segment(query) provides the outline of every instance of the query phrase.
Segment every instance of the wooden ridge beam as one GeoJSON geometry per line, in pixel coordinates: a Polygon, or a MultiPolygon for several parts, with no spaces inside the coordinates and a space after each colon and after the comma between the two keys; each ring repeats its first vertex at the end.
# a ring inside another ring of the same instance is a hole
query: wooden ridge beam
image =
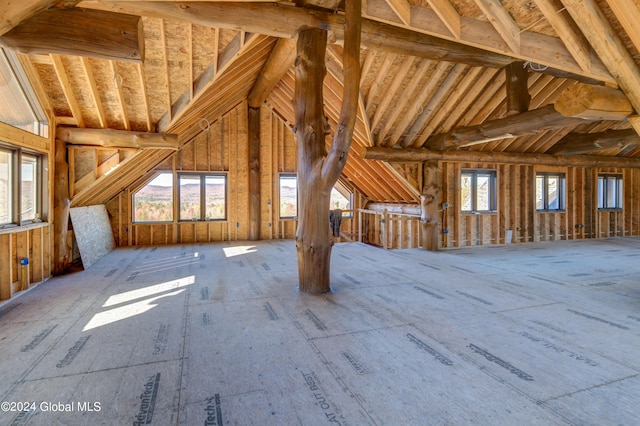
{"type": "Polygon", "coordinates": [[[633,128],[621,130],[610,130],[602,132],[592,133],[570,133],[564,137],[548,150],[547,149],[546,154],[563,155],[587,154],[596,151],[609,148],[623,148],[634,145],[640,145],[640,137],[633,128]]]}
{"type": "Polygon", "coordinates": [[[361,147],[359,153],[362,159],[392,162],[418,162],[435,160],[453,162],[503,163],[510,164],[544,165],[564,167],[569,166],[596,167],[640,168],[640,158],[615,157],[583,155],[572,156],[540,154],[476,151],[435,151],[423,148],[417,149],[401,149],[374,147],[361,147]]]}
{"type": "Polygon", "coordinates": [[[586,119],[609,120],[620,120],[625,119],[633,113],[633,107],[623,92],[619,90],[605,87],[582,84],[577,84],[567,88],[560,94],[555,103],[555,109],[565,116],[578,117],[586,119]]]}
{"type": "Polygon", "coordinates": [[[177,150],[179,147],[178,134],[151,133],[108,129],[77,128],[58,126],[56,130],[56,139],[62,140],[71,145],[80,145],[97,146],[120,149],[132,148],[139,149],[168,149],[177,150]]]}
{"type": "Polygon", "coordinates": [[[295,61],[296,51],[296,39],[287,39],[281,38],[276,43],[248,97],[248,103],[251,108],[258,108],[266,99],[275,86],[291,67],[295,61]]]}
{"type": "Polygon", "coordinates": [[[84,56],[112,60],[139,62],[144,61],[144,39],[142,27],[142,21],[140,17],[106,11],[78,8],[52,9],[43,11],[25,21],[0,37],[0,45],[28,54],[41,53],[84,56]]]}
{"type": "MultiPolygon", "coordinates": [[[[37,0],[26,2],[22,0],[20,1],[6,1],[0,3],[0,16],[2,17],[0,20],[0,35],[3,35],[30,18],[45,10],[56,5],[60,0],[37,0]]],[[[66,1],[67,6],[73,6],[81,1],[66,1]]]]}

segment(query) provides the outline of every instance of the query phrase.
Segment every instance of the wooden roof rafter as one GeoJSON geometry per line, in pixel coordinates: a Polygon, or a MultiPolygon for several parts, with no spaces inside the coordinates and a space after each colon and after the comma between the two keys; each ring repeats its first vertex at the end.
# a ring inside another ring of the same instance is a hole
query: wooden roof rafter
{"type": "Polygon", "coordinates": [[[73,89],[66,72],[62,59],[59,55],[54,55],[50,55],[52,63],[54,69],[66,99],[67,103],[76,122],[78,127],[85,127],[84,119],[76,98],[73,89]]]}

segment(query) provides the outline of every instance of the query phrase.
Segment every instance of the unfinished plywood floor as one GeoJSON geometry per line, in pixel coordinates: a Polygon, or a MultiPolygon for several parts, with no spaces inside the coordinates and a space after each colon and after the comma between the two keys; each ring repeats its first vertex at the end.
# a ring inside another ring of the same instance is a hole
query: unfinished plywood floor
{"type": "Polygon", "coordinates": [[[632,425],[640,423],[640,239],[628,238],[470,249],[431,253],[418,250],[385,251],[357,243],[336,245],[332,257],[333,293],[319,297],[296,292],[296,259],[293,241],[152,247],[115,250],[86,271],[53,279],[0,309],[0,394],[4,412],[0,412],[0,424],[73,425],[117,424],[192,425],[443,425],[521,425],[525,424],[632,425]]]}

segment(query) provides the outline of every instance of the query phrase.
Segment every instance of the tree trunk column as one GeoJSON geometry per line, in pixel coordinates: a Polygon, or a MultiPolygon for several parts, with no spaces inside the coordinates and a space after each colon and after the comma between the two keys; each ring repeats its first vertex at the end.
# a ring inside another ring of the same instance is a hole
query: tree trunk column
{"type": "Polygon", "coordinates": [[[323,83],[326,71],[324,62],[327,36],[326,31],[315,29],[306,29],[299,32],[297,46],[295,96],[296,126],[298,193],[299,206],[296,239],[299,275],[299,290],[311,293],[322,293],[330,291],[330,266],[331,244],[329,225],[330,192],[326,189],[322,177],[322,168],[326,153],[325,143],[326,131],[326,122],[323,105],[323,83]]]}
{"type": "Polygon", "coordinates": [[[438,161],[426,161],[423,166],[424,180],[424,185],[421,197],[421,213],[422,243],[423,249],[431,251],[437,251],[439,243],[438,202],[439,200],[438,161]]]}
{"type": "Polygon", "coordinates": [[[249,134],[249,229],[249,240],[254,241],[260,239],[261,208],[261,201],[260,192],[261,192],[260,171],[260,108],[254,108],[249,106],[248,110],[249,134]]]}
{"type": "Polygon", "coordinates": [[[69,182],[69,168],[67,160],[67,151],[66,142],[56,139],[55,144],[54,194],[54,260],[53,271],[54,275],[62,274],[71,261],[70,255],[67,249],[67,240],[70,205],[69,182]]]}

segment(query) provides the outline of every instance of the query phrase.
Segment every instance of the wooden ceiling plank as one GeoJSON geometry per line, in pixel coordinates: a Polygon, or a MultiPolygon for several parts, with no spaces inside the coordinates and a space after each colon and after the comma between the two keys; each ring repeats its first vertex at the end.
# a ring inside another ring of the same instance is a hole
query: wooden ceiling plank
{"type": "Polygon", "coordinates": [[[461,39],[461,18],[458,12],[448,0],[427,0],[427,2],[447,28],[451,32],[455,39],[461,39]]]}
{"type": "Polygon", "coordinates": [[[125,130],[130,130],[131,128],[130,121],[127,113],[126,108],[123,90],[123,78],[122,74],[118,72],[117,67],[117,63],[114,61],[108,61],[111,70],[113,75],[113,80],[116,92],[116,97],[120,111],[122,115],[122,124],[125,130]]]}
{"type": "Polygon", "coordinates": [[[394,146],[404,137],[405,133],[413,121],[415,117],[423,113],[426,107],[424,106],[427,101],[433,94],[434,89],[446,73],[450,72],[451,64],[444,62],[439,62],[432,74],[428,79],[427,83],[422,86],[422,88],[414,100],[415,111],[411,111],[404,115],[404,116],[400,122],[396,124],[395,130],[392,134],[390,139],[386,146],[394,146]]]}
{"type": "Polygon", "coordinates": [[[406,148],[413,145],[420,136],[419,136],[426,123],[427,123],[436,112],[436,108],[445,100],[449,93],[457,83],[461,75],[466,71],[467,65],[457,64],[451,70],[448,75],[439,87],[427,105],[419,116],[414,122],[409,131],[402,142],[402,146],[406,148]]]}
{"type": "Polygon", "coordinates": [[[582,70],[588,73],[591,69],[592,64],[591,57],[591,49],[587,41],[584,37],[570,22],[570,17],[564,17],[565,11],[557,9],[554,1],[550,0],[533,0],[536,5],[545,17],[551,26],[562,40],[564,44],[582,70]]]}
{"type": "Polygon", "coordinates": [[[412,146],[420,148],[425,143],[428,138],[440,125],[446,118],[452,114],[455,109],[459,108],[460,103],[462,102],[461,97],[465,97],[470,85],[473,83],[480,73],[484,71],[484,68],[477,67],[470,70],[460,83],[456,85],[454,89],[448,92],[447,98],[443,104],[438,110],[421,134],[412,145],[412,146]]]}
{"type": "Polygon", "coordinates": [[[598,55],[610,72],[614,76],[636,111],[640,111],[640,69],[607,19],[595,0],[561,0],[574,20],[583,31],[585,36],[598,55]]]}
{"type": "Polygon", "coordinates": [[[195,103],[207,92],[208,88],[218,80],[225,70],[229,68],[235,60],[242,57],[244,52],[248,50],[253,46],[272,38],[265,36],[253,36],[241,47],[237,35],[234,41],[230,42],[225,48],[221,55],[214,59],[211,63],[196,79],[194,86],[194,94],[190,101],[189,92],[185,92],[169,109],[171,112],[167,111],[157,124],[157,131],[162,132],[169,131],[183,116],[191,107],[195,103]]]}
{"type": "Polygon", "coordinates": [[[85,127],[85,123],[82,114],[81,110],[73,92],[72,86],[69,80],[61,58],[59,55],[50,55],[55,72],[60,83],[64,94],[72,114],[76,120],[78,127],[85,127]]]}
{"type": "Polygon", "coordinates": [[[98,119],[101,128],[105,128],[109,127],[107,121],[103,106],[102,104],[90,61],[87,57],[82,57],[82,63],[83,71],[89,83],[90,91],[98,119]]]}
{"type": "Polygon", "coordinates": [[[640,27],[638,24],[640,21],[640,9],[634,0],[607,0],[607,3],[631,40],[636,49],[640,50],[640,27]]]}
{"type": "Polygon", "coordinates": [[[378,133],[377,138],[380,146],[386,146],[385,139],[390,130],[396,123],[396,121],[409,102],[416,90],[421,80],[420,77],[426,74],[429,68],[433,66],[433,62],[428,60],[423,60],[417,68],[413,78],[412,78],[399,96],[397,101],[393,107],[393,109],[383,126],[378,133]]]}
{"type": "Polygon", "coordinates": [[[142,93],[143,105],[142,105],[144,109],[143,113],[145,120],[146,127],[148,132],[152,131],[153,126],[151,120],[150,108],[149,103],[148,93],[146,87],[146,81],[144,73],[144,68],[142,64],[137,64],[137,71],[139,86],[142,93]]]}
{"type": "Polygon", "coordinates": [[[378,105],[375,112],[374,117],[371,123],[371,127],[375,129],[384,115],[387,111],[387,109],[396,95],[398,90],[402,84],[410,70],[415,60],[415,57],[407,56],[399,68],[393,74],[394,78],[391,84],[384,89],[386,93],[378,105]]]}
{"type": "Polygon", "coordinates": [[[520,29],[507,10],[502,5],[500,0],[475,0],[475,2],[496,30],[514,53],[518,54],[521,50],[520,33],[520,29]]]}
{"type": "Polygon", "coordinates": [[[405,25],[410,25],[411,19],[411,6],[407,0],[385,0],[386,2],[400,19],[405,25]]]}
{"type": "Polygon", "coordinates": [[[378,54],[376,50],[367,49],[366,51],[367,53],[363,62],[361,73],[361,80],[360,85],[362,86],[365,78],[367,77],[376,58],[377,54],[378,54]]]}
{"type": "Polygon", "coordinates": [[[379,90],[382,86],[385,78],[388,76],[390,68],[393,64],[394,60],[396,59],[396,55],[392,53],[387,54],[383,63],[380,67],[376,74],[375,79],[369,90],[366,94],[366,109],[368,113],[372,109],[374,100],[379,90]]]}

